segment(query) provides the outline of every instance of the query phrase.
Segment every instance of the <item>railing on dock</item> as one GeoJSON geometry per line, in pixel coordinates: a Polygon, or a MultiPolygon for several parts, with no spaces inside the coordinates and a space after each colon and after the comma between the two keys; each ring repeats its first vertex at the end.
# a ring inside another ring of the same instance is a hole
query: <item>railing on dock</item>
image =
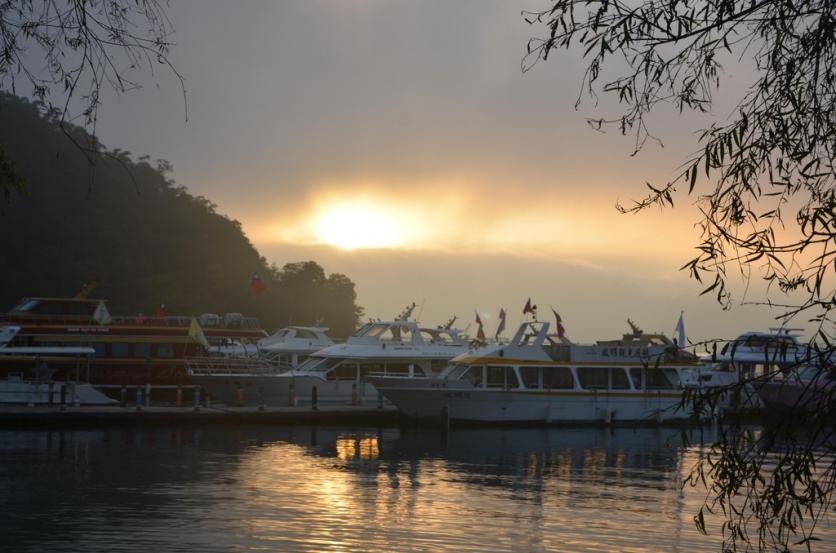
{"type": "Polygon", "coordinates": [[[251,357],[243,358],[216,356],[205,356],[201,357],[188,357],[184,358],[186,368],[189,374],[195,376],[218,376],[257,375],[277,374],[289,368],[284,366],[273,364],[264,359],[251,357]]]}

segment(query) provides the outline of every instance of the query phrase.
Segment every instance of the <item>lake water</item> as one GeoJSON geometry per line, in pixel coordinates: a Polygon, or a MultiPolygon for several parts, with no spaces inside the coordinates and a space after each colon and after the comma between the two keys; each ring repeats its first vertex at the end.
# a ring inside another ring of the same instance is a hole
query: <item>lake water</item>
{"type": "MultiPolygon", "coordinates": [[[[682,448],[677,429],[493,429],[440,431],[361,428],[259,427],[215,427],[204,429],[157,430],[116,428],[78,431],[0,431],[0,550],[4,552],[53,552],[379,551],[560,551],[573,552],[720,551],[719,527],[711,528],[709,537],[698,533],[692,521],[702,498],[699,490],[681,491],[680,480],[699,455],[699,448],[682,448]]],[[[836,527],[826,524],[814,551],[836,551],[836,527]]]]}

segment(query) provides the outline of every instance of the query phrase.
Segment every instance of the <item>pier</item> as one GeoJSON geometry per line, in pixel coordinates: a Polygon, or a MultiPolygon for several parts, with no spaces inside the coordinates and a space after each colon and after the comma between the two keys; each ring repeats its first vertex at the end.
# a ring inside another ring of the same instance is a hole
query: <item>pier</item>
{"type": "Polygon", "coordinates": [[[357,425],[394,426],[400,422],[400,413],[392,406],[321,405],[313,410],[310,405],[295,407],[231,407],[216,405],[196,409],[192,407],[160,406],[123,407],[119,406],[66,406],[63,410],[57,406],[26,406],[8,405],[0,406],[0,427],[76,426],[129,425],[224,424],[238,424],[293,425],[300,424],[357,425]]]}

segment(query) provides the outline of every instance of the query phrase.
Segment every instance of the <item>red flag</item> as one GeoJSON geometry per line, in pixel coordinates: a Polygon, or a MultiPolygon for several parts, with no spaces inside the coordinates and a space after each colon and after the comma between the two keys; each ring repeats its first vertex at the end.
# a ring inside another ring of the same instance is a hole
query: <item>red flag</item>
{"type": "Polygon", "coordinates": [[[486,339],[485,332],[484,334],[483,326],[480,324],[478,328],[477,335],[478,340],[483,341],[487,340],[486,339]]]}
{"type": "Polygon", "coordinates": [[[533,315],[536,314],[536,305],[532,305],[530,297],[527,301],[523,310],[523,315],[530,313],[533,315]]]}
{"type": "Polygon", "coordinates": [[[499,315],[499,322],[495,336],[498,339],[500,335],[504,330],[506,325],[506,313],[504,309],[505,308],[501,308],[499,315]]]}
{"type": "Polygon", "coordinates": [[[253,273],[250,284],[250,288],[257,296],[262,294],[267,288],[265,283],[261,279],[258,273],[253,273]]]}
{"type": "Polygon", "coordinates": [[[478,326],[479,324],[480,328],[483,324],[477,311],[476,313],[476,317],[475,321],[478,326]]]}
{"type": "Polygon", "coordinates": [[[564,337],[565,333],[565,329],[562,324],[562,319],[552,306],[552,310],[556,318],[556,325],[557,333],[558,337],[564,337]]]}

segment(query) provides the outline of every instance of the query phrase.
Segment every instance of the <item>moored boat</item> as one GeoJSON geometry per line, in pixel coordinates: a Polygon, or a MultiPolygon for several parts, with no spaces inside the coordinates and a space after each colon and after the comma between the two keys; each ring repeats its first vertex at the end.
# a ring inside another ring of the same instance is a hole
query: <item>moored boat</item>
{"type": "Polygon", "coordinates": [[[618,340],[603,341],[590,345],[575,344],[562,336],[549,334],[549,322],[524,322],[508,344],[492,345],[457,356],[441,375],[424,379],[409,379],[396,376],[373,375],[369,379],[388,399],[410,417],[496,423],[503,422],[550,423],[567,422],[659,422],[690,418],[689,409],[680,409],[686,389],[706,381],[700,377],[712,372],[697,357],[681,349],[664,335],[643,333],[633,325],[633,331],[618,340]]]}
{"type": "Polygon", "coordinates": [[[314,353],[298,367],[282,372],[264,364],[241,368],[237,367],[225,374],[220,373],[210,374],[202,369],[203,359],[192,360],[196,364],[190,371],[192,378],[217,400],[229,404],[239,402],[242,394],[249,398],[256,397],[266,405],[287,405],[296,401],[311,401],[315,389],[318,401],[329,402],[375,401],[379,393],[368,381],[369,375],[375,373],[403,375],[414,378],[423,378],[440,372],[453,357],[467,350],[466,340],[455,328],[425,328],[412,321],[398,319],[387,322],[375,321],[365,325],[343,343],[330,346],[314,353]]]}
{"type": "Polygon", "coordinates": [[[16,326],[0,327],[0,361],[16,370],[6,372],[5,378],[0,379],[0,404],[55,405],[62,403],[82,405],[106,405],[116,403],[89,384],[89,372],[91,359],[95,352],[94,348],[84,347],[16,347],[7,345],[21,329],[16,326]],[[74,380],[57,381],[53,380],[54,372],[49,365],[58,363],[75,365],[75,376],[74,380]]]}
{"type": "MultiPolygon", "coordinates": [[[[83,297],[71,298],[53,298],[33,297],[23,299],[18,305],[0,317],[0,324],[13,325],[21,328],[10,344],[17,347],[90,347],[96,351],[91,363],[89,383],[101,386],[135,386],[148,384],[173,386],[191,384],[186,370],[184,358],[205,353],[205,346],[193,333],[192,317],[174,316],[111,316],[104,300],[83,297]]],[[[231,313],[224,316],[203,317],[202,332],[210,347],[231,340],[247,340],[253,343],[267,336],[254,319],[231,313]]],[[[73,364],[56,360],[52,366],[56,380],[71,380],[75,374],[73,364]]],[[[0,378],[16,370],[9,360],[0,357],[0,378]]]]}

